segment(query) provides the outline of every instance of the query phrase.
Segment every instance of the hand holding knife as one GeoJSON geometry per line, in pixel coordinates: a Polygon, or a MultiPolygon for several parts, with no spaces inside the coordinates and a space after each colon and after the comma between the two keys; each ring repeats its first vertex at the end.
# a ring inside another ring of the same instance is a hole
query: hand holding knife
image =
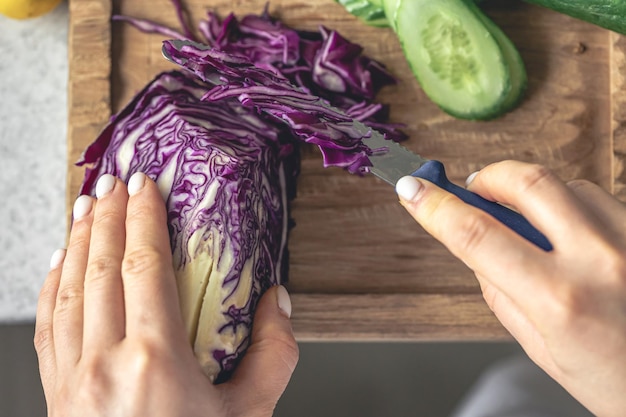
{"type": "Polygon", "coordinates": [[[384,146],[388,147],[388,152],[383,154],[376,154],[369,157],[373,165],[370,170],[373,174],[394,186],[400,178],[409,175],[427,180],[456,196],[466,203],[480,209],[489,214],[526,239],[546,251],[551,251],[553,247],[546,237],[531,224],[520,214],[496,202],[490,201],[472,192],[449,181],[446,175],[444,165],[438,161],[425,159],[396,143],[384,139],[381,134],[372,130],[372,134],[370,138],[364,140],[364,143],[372,149],[376,149],[384,146]]]}

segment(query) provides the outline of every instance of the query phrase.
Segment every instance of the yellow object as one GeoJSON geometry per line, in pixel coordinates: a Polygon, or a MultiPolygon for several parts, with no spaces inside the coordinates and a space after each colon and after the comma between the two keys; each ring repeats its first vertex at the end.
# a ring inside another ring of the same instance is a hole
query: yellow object
{"type": "Polygon", "coordinates": [[[63,0],[0,0],[0,14],[7,16],[7,17],[20,20],[37,17],[45,14],[53,10],[63,0]]]}

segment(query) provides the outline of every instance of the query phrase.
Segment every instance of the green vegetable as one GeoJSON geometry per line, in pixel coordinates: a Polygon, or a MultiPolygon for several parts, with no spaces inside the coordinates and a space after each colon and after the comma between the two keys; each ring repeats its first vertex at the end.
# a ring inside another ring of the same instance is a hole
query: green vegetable
{"type": "Polygon", "coordinates": [[[526,86],[526,72],[519,54],[509,39],[471,0],[414,0],[410,1],[396,0],[384,0],[385,13],[401,42],[404,52],[413,72],[425,93],[446,112],[458,118],[486,120],[497,117],[510,110],[520,101],[526,86]]]}
{"type": "MultiPolygon", "coordinates": [[[[384,9],[384,0],[335,0],[339,3],[344,6],[349,13],[361,19],[366,23],[372,26],[382,27],[386,27],[390,26],[390,22],[386,17],[384,9]]],[[[474,0],[477,5],[481,3],[485,0],[474,0]]]]}
{"type": "Polygon", "coordinates": [[[513,109],[523,97],[527,82],[526,72],[521,57],[511,41],[476,5],[480,0],[337,0],[349,12],[371,25],[392,27],[400,39],[406,57],[424,92],[444,111],[458,118],[485,120],[497,117],[513,109]]]}
{"type": "Polygon", "coordinates": [[[395,27],[396,19],[396,14],[400,5],[403,0],[383,0],[383,4],[385,15],[391,26],[396,31],[396,25],[395,27]]]}
{"type": "Polygon", "coordinates": [[[622,34],[626,34],[626,0],[526,0],[527,2],[551,9],[616,32],[622,34]]]}
{"type": "MultiPolygon", "coordinates": [[[[587,1],[577,0],[525,0],[526,2],[538,5],[580,19],[621,34],[626,34],[626,0],[591,0],[587,1]]],[[[398,3],[398,1],[385,2],[384,0],[337,0],[340,4],[344,5],[348,12],[363,19],[367,23],[374,26],[389,26],[390,23],[385,16],[383,3],[398,3]]],[[[480,4],[484,0],[475,0],[475,4],[480,4]]]]}
{"type": "Polygon", "coordinates": [[[345,7],[348,12],[361,19],[366,23],[373,26],[384,27],[389,26],[389,23],[385,16],[383,5],[383,0],[335,0],[345,7]]]}

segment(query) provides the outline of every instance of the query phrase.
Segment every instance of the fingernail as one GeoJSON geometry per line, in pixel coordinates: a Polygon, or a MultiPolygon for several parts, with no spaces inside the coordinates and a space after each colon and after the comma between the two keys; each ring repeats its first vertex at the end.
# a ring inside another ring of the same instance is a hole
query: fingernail
{"type": "Polygon", "coordinates": [[[468,176],[465,182],[465,185],[466,187],[470,185],[471,183],[475,178],[478,173],[478,171],[477,171],[475,172],[474,172],[468,176]]]}
{"type": "Polygon", "coordinates": [[[290,318],[292,309],[290,297],[285,287],[280,284],[277,289],[277,303],[280,310],[285,314],[287,318],[290,318]]]}
{"type": "Polygon", "coordinates": [[[406,201],[410,201],[414,199],[423,188],[423,184],[416,178],[412,176],[405,176],[400,179],[396,184],[396,192],[402,199],[406,201]]]}
{"type": "Polygon", "coordinates": [[[145,184],[146,175],[140,172],[135,172],[130,178],[128,184],[128,192],[130,196],[134,195],[142,189],[145,184]]]}
{"type": "Polygon", "coordinates": [[[80,195],[76,200],[73,207],[73,216],[75,220],[77,220],[85,216],[92,210],[93,204],[93,200],[90,196],[84,195],[80,195]]]}
{"type": "Polygon", "coordinates": [[[114,187],[116,181],[114,176],[110,174],[103,174],[99,179],[96,185],[96,197],[101,198],[110,192],[114,187]]]}
{"type": "Polygon", "coordinates": [[[52,270],[58,268],[63,262],[66,254],[66,250],[64,249],[57,249],[52,255],[50,261],[50,270],[52,270]]]}

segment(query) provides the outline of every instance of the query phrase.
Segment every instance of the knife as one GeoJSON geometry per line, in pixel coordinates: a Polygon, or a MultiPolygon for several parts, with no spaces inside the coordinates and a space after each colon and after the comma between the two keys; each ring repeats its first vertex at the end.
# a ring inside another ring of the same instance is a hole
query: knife
{"type": "Polygon", "coordinates": [[[486,199],[472,192],[449,181],[443,164],[439,161],[426,159],[414,153],[397,143],[384,139],[382,134],[356,121],[354,126],[362,132],[366,130],[371,132],[370,138],[363,139],[363,143],[373,150],[385,147],[389,150],[385,153],[379,153],[369,156],[370,161],[374,165],[368,169],[376,176],[394,186],[400,178],[409,175],[427,180],[456,196],[466,203],[480,209],[489,214],[517,233],[545,251],[551,251],[553,247],[546,237],[520,214],[498,203],[486,199]]]}
{"type": "MultiPolygon", "coordinates": [[[[352,119],[352,127],[364,135],[363,143],[373,151],[373,155],[368,156],[373,166],[369,167],[369,171],[394,187],[398,180],[404,176],[409,175],[427,180],[456,196],[466,203],[480,209],[489,214],[520,235],[545,251],[550,251],[554,249],[548,239],[520,214],[496,202],[490,201],[472,192],[449,181],[446,175],[444,166],[440,161],[426,159],[414,153],[402,146],[384,138],[383,134],[369,127],[357,120],[352,119]],[[381,153],[381,149],[388,150],[381,153]]],[[[191,45],[200,49],[210,49],[209,46],[188,40],[170,40],[171,45],[179,49],[186,45],[191,45]]],[[[342,111],[332,106],[320,98],[318,104],[341,114],[346,114],[342,111]]],[[[180,65],[181,61],[176,63],[163,46],[162,52],[164,57],[170,61],[180,65]]],[[[215,80],[214,84],[220,84],[221,80],[215,80]]]]}

